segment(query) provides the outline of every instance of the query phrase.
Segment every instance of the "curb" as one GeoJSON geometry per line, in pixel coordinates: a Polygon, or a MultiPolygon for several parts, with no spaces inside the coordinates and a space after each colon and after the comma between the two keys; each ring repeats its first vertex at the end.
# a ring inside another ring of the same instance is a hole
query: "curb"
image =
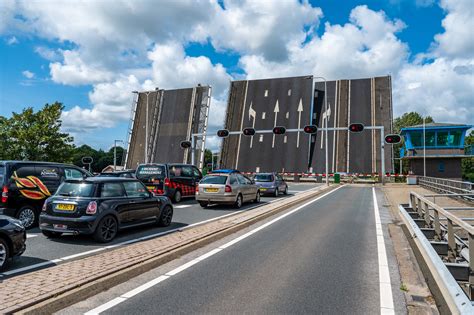
{"type": "MultiPolygon", "coordinates": [[[[209,244],[267,218],[295,206],[324,193],[334,190],[338,185],[333,185],[318,189],[311,192],[282,205],[275,205],[275,208],[254,216],[231,226],[196,239],[189,243],[178,247],[132,266],[100,278],[69,291],[44,300],[38,303],[20,309],[14,310],[14,314],[50,314],[74,304],[122,283],[132,278],[142,274],[161,265],[209,244]]],[[[230,215],[228,218],[234,217],[230,215]]]]}

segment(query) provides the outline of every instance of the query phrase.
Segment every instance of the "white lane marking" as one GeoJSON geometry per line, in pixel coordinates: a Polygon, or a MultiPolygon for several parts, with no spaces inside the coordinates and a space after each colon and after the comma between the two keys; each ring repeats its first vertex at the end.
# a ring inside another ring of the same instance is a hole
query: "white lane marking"
{"type": "Polygon", "coordinates": [[[27,239],[36,237],[40,234],[33,234],[27,233],[27,239]]]}
{"type": "Polygon", "coordinates": [[[329,192],[317,197],[294,209],[260,226],[232,240],[225,244],[213,249],[210,251],[166,273],[132,290],[127,292],[116,298],[89,311],[84,314],[86,315],[95,315],[105,311],[146,290],[157,284],[162,282],[181,272],[202,261],[237,243],[244,239],[265,228],[298,211],[336,191],[343,187],[345,186],[343,185],[329,192]]]}
{"type": "Polygon", "coordinates": [[[192,205],[177,205],[175,206],[174,207],[174,208],[179,209],[185,208],[192,207],[192,205]]]}
{"type": "Polygon", "coordinates": [[[178,231],[181,231],[188,228],[218,220],[223,218],[256,208],[257,206],[237,211],[217,217],[202,221],[191,224],[184,227],[177,228],[141,237],[129,240],[115,244],[106,246],[83,252],[55,259],[51,261],[47,261],[35,264],[12,270],[1,273],[0,277],[13,275],[24,272],[30,270],[50,265],[53,265],[59,262],[62,262],[105,250],[114,248],[120,246],[126,245],[137,242],[146,240],[168,234],[178,231]]]}
{"type": "Polygon", "coordinates": [[[375,187],[372,187],[374,208],[376,228],[377,248],[378,256],[379,274],[380,304],[380,314],[395,314],[391,284],[390,276],[387,257],[385,243],[384,239],[382,226],[380,218],[380,214],[375,191],[375,187]]]}

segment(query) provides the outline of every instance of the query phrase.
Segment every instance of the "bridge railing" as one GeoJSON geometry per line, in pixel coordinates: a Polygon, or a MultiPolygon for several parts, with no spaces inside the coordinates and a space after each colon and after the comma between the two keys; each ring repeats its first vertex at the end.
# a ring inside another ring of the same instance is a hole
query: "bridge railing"
{"type": "Polygon", "coordinates": [[[457,195],[454,197],[462,198],[469,201],[474,201],[474,183],[462,181],[431,177],[427,177],[419,176],[418,179],[418,184],[426,188],[436,191],[440,192],[447,195],[457,195]]]}
{"type": "Polygon", "coordinates": [[[447,242],[447,254],[445,258],[449,264],[448,269],[453,272],[464,269],[463,275],[464,284],[463,288],[471,300],[473,300],[474,294],[474,227],[466,221],[473,218],[461,218],[448,211],[459,210],[474,210],[474,208],[464,207],[460,208],[448,207],[443,208],[425,197],[414,192],[410,192],[410,202],[413,212],[417,213],[418,220],[425,220],[418,223],[419,226],[434,231],[434,241],[436,246],[441,246],[447,242]]]}

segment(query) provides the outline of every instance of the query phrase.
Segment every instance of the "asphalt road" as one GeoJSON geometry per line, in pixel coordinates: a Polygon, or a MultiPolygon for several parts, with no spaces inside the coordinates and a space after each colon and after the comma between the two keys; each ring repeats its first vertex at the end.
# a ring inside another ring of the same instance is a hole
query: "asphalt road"
{"type": "MultiPolygon", "coordinates": [[[[182,202],[174,205],[174,214],[171,226],[164,228],[157,227],[153,224],[140,226],[121,231],[116,238],[112,242],[105,244],[97,243],[90,237],[83,235],[64,235],[57,239],[49,239],[43,236],[40,230],[36,228],[28,231],[27,248],[23,255],[14,259],[10,264],[9,269],[0,274],[0,278],[10,277],[74,259],[85,257],[85,256],[111,249],[110,246],[117,246],[124,242],[131,242],[136,241],[143,237],[149,237],[153,235],[222,216],[236,212],[233,207],[216,205],[206,209],[201,208],[194,199],[186,199],[182,202]]],[[[289,187],[290,195],[313,188],[321,184],[309,183],[301,183],[295,184],[289,183],[289,187]]],[[[260,205],[270,202],[276,198],[263,197],[260,205]]],[[[246,204],[239,210],[245,210],[257,206],[254,204],[246,204]]],[[[279,198],[285,198],[282,194],[279,198]]]]}
{"type": "MultiPolygon", "coordinates": [[[[380,314],[382,305],[387,305],[387,301],[393,301],[395,313],[406,313],[406,306],[401,291],[396,260],[393,255],[390,240],[385,227],[381,240],[376,237],[376,224],[373,198],[376,192],[370,187],[346,186],[314,202],[293,210],[258,227],[252,227],[242,235],[234,236],[230,243],[213,245],[206,255],[197,257],[181,266],[173,266],[142,278],[143,283],[121,284],[123,292],[115,288],[63,310],[62,315],[91,310],[112,314],[200,313],[211,314],[243,313],[262,314],[380,314]],[[380,251],[377,245],[383,238],[387,244],[387,266],[381,267],[380,251]],[[389,277],[388,289],[381,290],[384,276],[378,274],[384,267],[389,277]]],[[[387,210],[383,206],[382,195],[377,192],[382,224],[386,224],[389,217],[387,210]]]]}

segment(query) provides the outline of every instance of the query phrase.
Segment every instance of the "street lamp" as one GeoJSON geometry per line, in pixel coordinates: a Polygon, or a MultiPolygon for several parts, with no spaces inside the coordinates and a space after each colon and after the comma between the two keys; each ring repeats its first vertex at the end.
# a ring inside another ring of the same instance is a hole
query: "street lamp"
{"type": "Polygon", "coordinates": [[[117,144],[118,142],[123,143],[125,142],[122,140],[114,140],[114,172],[116,172],[116,150],[117,144]]]}
{"type": "MultiPolygon", "coordinates": [[[[327,102],[327,92],[328,94],[327,87],[327,79],[321,76],[317,76],[319,77],[313,77],[313,80],[317,79],[321,79],[324,80],[324,84],[325,88],[324,93],[324,101],[325,105],[326,121],[325,140],[325,161],[326,185],[330,186],[329,185],[329,178],[328,173],[329,169],[328,164],[328,131],[327,129],[329,120],[327,116],[328,111],[327,102]]],[[[314,85],[313,88],[314,90],[314,85]]],[[[324,133],[324,128],[323,131],[324,133]]]]}

